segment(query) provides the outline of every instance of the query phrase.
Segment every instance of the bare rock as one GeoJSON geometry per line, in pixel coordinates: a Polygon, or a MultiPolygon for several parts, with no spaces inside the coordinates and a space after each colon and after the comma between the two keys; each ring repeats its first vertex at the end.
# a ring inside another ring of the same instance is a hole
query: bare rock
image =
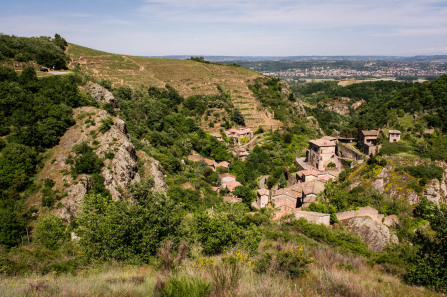
{"type": "Polygon", "coordinates": [[[371,185],[372,187],[373,188],[377,190],[382,193],[383,193],[385,188],[384,187],[384,180],[382,179],[377,179],[373,181],[371,185]]]}
{"type": "Polygon", "coordinates": [[[439,204],[439,203],[441,199],[441,187],[440,183],[438,179],[431,179],[425,188],[422,196],[433,202],[437,204],[439,204]]]}
{"type": "Polygon", "coordinates": [[[92,82],[88,82],[87,84],[86,91],[99,103],[110,103],[114,108],[118,108],[118,103],[117,99],[115,99],[112,93],[108,90],[98,84],[92,82]]]}
{"type": "Polygon", "coordinates": [[[366,102],[363,98],[362,100],[356,102],[352,104],[352,108],[355,109],[359,108],[362,104],[366,102]]]}
{"type": "MultiPolygon", "coordinates": [[[[122,120],[110,116],[106,111],[93,107],[82,107],[74,109],[73,114],[76,120],[76,124],[68,129],[61,139],[58,145],[51,149],[50,153],[53,159],[45,164],[38,178],[40,180],[50,177],[55,183],[53,190],[59,191],[63,196],[56,206],[51,212],[68,222],[79,212],[84,196],[89,190],[91,186],[91,176],[87,174],[81,174],[74,179],[70,172],[70,164],[65,163],[69,155],[74,156],[73,147],[84,142],[93,147],[96,154],[105,161],[101,173],[104,178],[104,184],[115,200],[125,198],[128,186],[133,182],[141,180],[138,173],[137,158],[135,148],[131,142],[125,124],[122,120]],[[112,119],[113,123],[107,131],[100,132],[99,129],[106,119],[112,119]]],[[[30,198],[29,205],[40,206],[42,197],[38,194],[30,198]]]]}
{"type": "Polygon", "coordinates": [[[411,205],[415,205],[419,203],[419,197],[415,190],[411,190],[407,196],[407,200],[410,204],[411,205]]]}
{"type": "Polygon", "coordinates": [[[399,220],[397,215],[390,215],[386,217],[385,216],[383,223],[385,225],[391,227],[395,226],[399,224],[399,220]]]}
{"type": "Polygon", "coordinates": [[[357,217],[342,221],[342,224],[346,226],[351,232],[358,236],[367,244],[369,249],[375,252],[382,251],[387,244],[391,243],[396,242],[397,238],[396,236],[392,236],[387,226],[376,221],[370,218],[364,217],[357,217]]]}
{"type": "Polygon", "coordinates": [[[341,115],[346,115],[350,113],[349,107],[344,103],[335,103],[333,104],[327,105],[327,107],[328,109],[341,115]]]}
{"type": "Polygon", "coordinates": [[[143,151],[137,151],[136,153],[137,155],[139,160],[143,163],[143,167],[144,175],[148,175],[152,177],[154,180],[154,185],[155,191],[157,191],[166,192],[168,187],[165,181],[164,176],[161,165],[158,161],[153,158],[149,156],[143,151]]]}

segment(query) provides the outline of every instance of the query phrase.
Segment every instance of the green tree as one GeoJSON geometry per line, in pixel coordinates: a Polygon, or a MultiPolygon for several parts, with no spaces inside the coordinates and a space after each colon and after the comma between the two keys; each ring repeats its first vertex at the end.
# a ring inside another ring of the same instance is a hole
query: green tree
{"type": "Polygon", "coordinates": [[[36,242],[49,249],[54,250],[58,249],[63,243],[69,240],[69,234],[66,230],[66,227],[60,218],[53,215],[43,215],[38,221],[33,231],[33,235],[36,242]]]}

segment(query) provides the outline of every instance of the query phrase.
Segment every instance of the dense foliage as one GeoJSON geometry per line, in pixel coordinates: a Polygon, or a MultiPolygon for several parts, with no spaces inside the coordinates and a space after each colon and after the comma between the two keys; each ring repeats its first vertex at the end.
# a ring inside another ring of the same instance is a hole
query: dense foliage
{"type": "Polygon", "coordinates": [[[67,58],[64,52],[65,47],[69,44],[57,33],[53,39],[45,36],[39,37],[30,37],[32,38],[11,36],[0,34],[0,61],[5,60],[12,59],[18,62],[25,62],[34,61],[40,65],[57,69],[66,69],[67,58]]]}

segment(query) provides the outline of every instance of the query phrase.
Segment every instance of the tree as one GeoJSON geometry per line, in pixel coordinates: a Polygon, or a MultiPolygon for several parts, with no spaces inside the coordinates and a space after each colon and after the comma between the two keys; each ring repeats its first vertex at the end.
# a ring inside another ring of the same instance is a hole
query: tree
{"type": "Polygon", "coordinates": [[[245,126],[245,119],[243,115],[237,107],[236,107],[233,112],[232,117],[233,120],[236,124],[240,125],[245,126]]]}
{"type": "Polygon", "coordinates": [[[53,215],[43,215],[38,221],[34,230],[33,231],[33,235],[36,242],[42,245],[51,250],[55,250],[59,248],[63,243],[69,240],[69,234],[66,230],[66,226],[65,226],[60,218],[53,215]]]}

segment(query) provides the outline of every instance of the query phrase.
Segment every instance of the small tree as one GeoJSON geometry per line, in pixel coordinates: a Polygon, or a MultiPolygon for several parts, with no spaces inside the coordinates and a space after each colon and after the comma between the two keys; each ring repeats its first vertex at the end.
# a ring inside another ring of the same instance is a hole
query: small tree
{"type": "Polygon", "coordinates": [[[66,227],[65,226],[60,218],[53,215],[48,215],[40,218],[33,232],[34,238],[36,242],[49,249],[54,250],[58,249],[63,243],[69,239],[69,235],[66,231],[66,227]]]}
{"type": "Polygon", "coordinates": [[[233,119],[234,122],[239,125],[245,126],[245,119],[243,115],[237,107],[234,110],[232,115],[233,119]]]}

